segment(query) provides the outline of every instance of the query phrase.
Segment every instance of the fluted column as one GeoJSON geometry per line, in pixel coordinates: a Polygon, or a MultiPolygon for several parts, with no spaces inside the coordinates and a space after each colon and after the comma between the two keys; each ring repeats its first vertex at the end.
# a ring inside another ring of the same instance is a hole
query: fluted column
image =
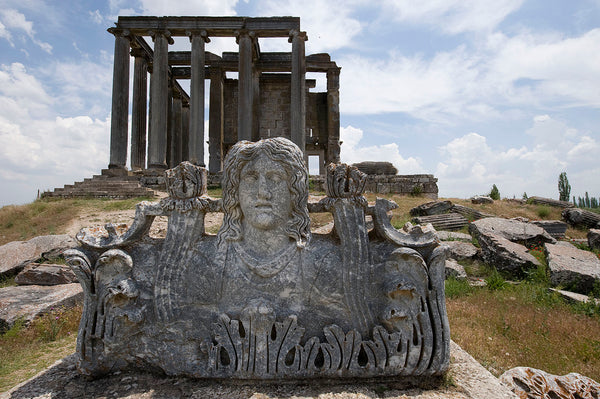
{"type": "Polygon", "coordinates": [[[204,97],[205,75],[204,71],[205,65],[205,43],[209,42],[206,30],[198,32],[188,32],[191,43],[191,72],[190,95],[190,118],[189,155],[189,161],[196,165],[204,166],[204,116],[205,110],[204,97]]]}
{"type": "Polygon", "coordinates": [[[170,137],[171,139],[171,152],[170,167],[174,167],[182,161],[182,97],[178,90],[172,90],[172,100],[171,123],[170,127],[171,133],[170,137]]]}
{"type": "Polygon", "coordinates": [[[252,131],[254,124],[254,95],[253,72],[253,51],[254,33],[243,30],[237,33],[237,42],[239,46],[238,88],[238,141],[243,140],[252,141],[252,131]]]}
{"type": "Polygon", "coordinates": [[[328,138],[326,160],[326,164],[340,162],[340,122],[339,99],[339,80],[340,68],[332,68],[327,71],[327,96],[328,118],[328,138]]]}
{"type": "Polygon", "coordinates": [[[147,82],[148,64],[145,53],[142,49],[138,48],[132,50],[131,55],[134,55],[134,75],[133,88],[132,111],[131,156],[131,170],[140,170],[145,167],[146,155],[146,124],[147,110],[147,82]]]}
{"type": "Polygon", "coordinates": [[[169,98],[168,65],[168,47],[170,36],[169,32],[165,31],[153,31],[152,35],[154,43],[153,68],[151,79],[151,100],[152,114],[151,125],[148,149],[148,168],[154,168],[163,169],[167,167],[166,159],[167,147],[168,103],[169,98]]]}
{"type": "Polygon", "coordinates": [[[188,100],[182,97],[182,161],[189,161],[189,148],[190,126],[190,105],[188,100]]]}
{"type": "Polygon", "coordinates": [[[113,73],[112,107],[111,118],[111,134],[109,168],[125,169],[127,154],[128,118],[129,90],[130,46],[129,31],[115,28],[111,28],[107,30],[115,36],[114,66],[113,73]]]}
{"type": "Polygon", "coordinates": [[[306,96],[305,77],[306,73],[305,52],[305,42],[307,38],[306,32],[300,32],[295,30],[290,32],[289,40],[292,44],[291,84],[290,115],[291,140],[305,153],[306,133],[306,96]]]}
{"type": "Polygon", "coordinates": [[[209,172],[214,173],[221,172],[223,151],[222,145],[223,141],[224,118],[223,83],[223,70],[219,68],[210,68],[210,87],[209,110],[209,172]]]}

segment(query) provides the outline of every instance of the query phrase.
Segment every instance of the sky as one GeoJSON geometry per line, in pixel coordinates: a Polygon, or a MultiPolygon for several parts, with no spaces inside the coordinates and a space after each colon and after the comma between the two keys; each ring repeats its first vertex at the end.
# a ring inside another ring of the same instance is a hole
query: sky
{"type": "MultiPolygon", "coordinates": [[[[340,67],[341,157],[345,163],[373,160],[393,162],[400,174],[430,173],[438,178],[439,196],[463,198],[488,193],[494,183],[504,198],[538,195],[558,199],[558,175],[566,171],[574,196],[600,196],[600,0],[378,0],[191,0],[181,1],[137,0],[60,0],[0,0],[0,206],[32,202],[38,193],[95,175],[108,166],[114,37],[105,30],[114,25],[119,15],[300,16],[302,30],[307,31],[306,54],[328,52],[340,67]]],[[[238,51],[234,38],[213,38],[206,50],[220,55],[224,51],[238,51]]],[[[291,51],[291,45],[284,39],[260,39],[261,51],[291,51]]],[[[189,39],[177,39],[171,50],[189,50],[189,39]]],[[[316,91],[325,91],[324,76],[307,74],[307,78],[317,78],[316,91]]]]}

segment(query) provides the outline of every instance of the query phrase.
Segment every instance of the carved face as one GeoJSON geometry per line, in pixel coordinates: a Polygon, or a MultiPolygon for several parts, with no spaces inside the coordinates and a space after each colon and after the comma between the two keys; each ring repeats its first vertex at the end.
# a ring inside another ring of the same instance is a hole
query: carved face
{"type": "Polygon", "coordinates": [[[291,195],[289,190],[287,173],[283,166],[263,154],[246,164],[241,171],[239,189],[239,200],[244,222],[259,230],[271,230],[284,225],[291,218],[292,210],[291,195]]]}

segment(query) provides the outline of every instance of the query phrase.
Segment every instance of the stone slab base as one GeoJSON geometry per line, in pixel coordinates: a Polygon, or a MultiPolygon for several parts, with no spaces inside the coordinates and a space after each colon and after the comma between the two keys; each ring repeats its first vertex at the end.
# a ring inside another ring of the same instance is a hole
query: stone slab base
{"type": "Polygon", "coordinates": [[[517,398],[509,389],[456,344],[451,342],[451,369],[439,388],[434,389],[412,388],[403,390],[400,382],[393,379],[368,383],[357,381],[345,384],[340,383],[319,385],[314,381],[282,384],[246,383],[236,383],[232,381],[211,381],[169,377],[137,372],[122,373],[95,380],[89,380],[79,375],[75,367],[75,355],[68,356],[29,380],[0,395],[0,399],[105,397],[134,399],[151,398],[241,398],[264,399],[300,397],[306,399],[362,399],[373,398],[458,399],[507,399],[517,398]]]}

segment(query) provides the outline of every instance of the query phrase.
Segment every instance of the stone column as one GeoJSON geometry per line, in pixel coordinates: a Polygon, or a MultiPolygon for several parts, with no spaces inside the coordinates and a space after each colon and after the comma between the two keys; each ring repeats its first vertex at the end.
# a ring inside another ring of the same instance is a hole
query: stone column
{"type": "Polygon", "coordinates": [[[190,126],[190,106],[189,102],[186,98],[182,98],[182,161],[189,161],[189,148],[190,126]]]}
{"type": "Polygon", "coordinates": [[[146,128],[147,106],[147,80],[148,64],[145,52],[140,48],[135,48],[131,53],[134,57],[134,77],[133,88],[132,111],[131,155],[131,170],[140,170],[145,168],[146,156],[146,128]]]}
{"type": "Polygon", "coordinates": [[[332,68],[327,71],[327,97],[328,119],[328,138],[326,160],[326,164],[340,162],[340,122],[339,99],[339,76],[341,68],[337,67],[336,68],[332,68]]]}
{"type": "Polygon", "coordinates": [[[219,173],[222,167],[224,122],[223,118],[224,112],[223,89],[223,70],[219,68],[210,68],[210,75],[209,123],[209,173],[219,173]]]}
{"type": "Polygon", "coordinates": [[[253,61],[254,32],[249,32],[244,30],[239,32],[237,36],[237,42],[239,46],[238,88],[238,141],[243,140],[252,141],[252,131],[254,124],[254,117],[253,113],[254,107],[253,61]]]}
{"type": "Polygon", "coordinates": [[[151,103],[152,113],[148,151],[148,167],[155,169],[165,169],[167,166],[166,159],[167,145],[167,137],[169,88],[168,75],[168,45],[171,40],[169,31],[153,31],[152,35],[154,43],[153,70],[151,78],[151,103]]]}
{"type": "Polygon", "coordinates": [[[110,155],[109,168],[114,169],[126,169],[127,147],[128,125],[129,83],[130,53],[129,55],[130,44],[129,31],[115,28],[111,28],[107,30],[115,36],[112,102],[110,155]]]}
{"type": "Polygon", "coordinates": [[[195,165],[204,166],[204,115],[205,111],[204,102],[204,92],[205,78],[204,74],[205,62],[205,43],[209,42],[206,30],[199,32],[187,32],[190,37],[191,45],[191,72],[190,95],[190,119],[189,152],[189,161],[195,165]]]}
{"type": "Polygon", "coordinates": [[[289,42],[292,43],[291,83],[290,116],[290,120],[291,140],[305,153],[306,133],[305,129],[306,121],[306,96],[305,77],[306,73],[305,52],[305,42],[307,38],[306,32],[300,32],[295,30],[290,32],[289,42]]]}
{"type": "Polygon", "coordinates": [[[171,167],[177,166],[182,160],[182,145],[183,141],[182,134],[182,96],[180,92],[176,90],[173,90],[172,116],[171,137],[171,161],[170,163],[171,167]]]}

